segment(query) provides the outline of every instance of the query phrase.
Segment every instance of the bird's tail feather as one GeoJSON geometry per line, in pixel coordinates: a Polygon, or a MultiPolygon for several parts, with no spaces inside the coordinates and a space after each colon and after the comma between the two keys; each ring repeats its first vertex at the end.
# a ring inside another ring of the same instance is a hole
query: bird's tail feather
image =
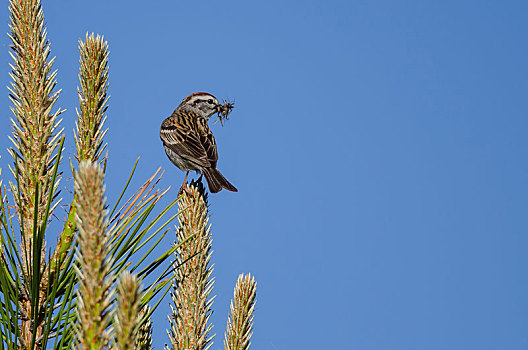
{"type": "Polygon", "coordinates": [[[203,171],[204,176],[208,184],[209,189],[211,193],[216,193],[220,191],[224,188],[230,191],[237,192],[239,191],[215,168],[204,168],[203,171]]]}

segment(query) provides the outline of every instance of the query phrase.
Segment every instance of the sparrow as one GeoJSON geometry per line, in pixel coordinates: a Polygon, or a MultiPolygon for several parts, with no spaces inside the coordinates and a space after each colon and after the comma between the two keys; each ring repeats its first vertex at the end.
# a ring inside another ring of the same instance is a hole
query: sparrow
{"type": "Polygon", "coordinates": [[[239,191],[217,170],[218,153],[215,139],[208,125],[208,121],[213,114],[217,113],[219,120],[225,119],[233,107],[233,103],[220,104],[213,95],[203,92],[196,92],[185,98],[169,117],[162,122],[160,130],[160,137],[167,155],[173,164],[183,171],[187,171],[184,182],[186,181],[189,171],[193,170],[202,174],[206,179],[210,192],[216,193],[224,189],[235,192],[239,191]]]}

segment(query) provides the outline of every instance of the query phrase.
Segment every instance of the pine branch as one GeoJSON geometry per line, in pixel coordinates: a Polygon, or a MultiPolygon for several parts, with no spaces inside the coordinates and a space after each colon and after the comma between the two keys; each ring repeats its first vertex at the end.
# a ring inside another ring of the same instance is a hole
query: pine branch
{"type": "Polygon", "coordinates": [[[208,325],[210,316],[212,312],[211,308],[214,298],[209,298],[213,287],[212,268],[210,264],[211,252],[211,238],[206,198],[204,189],[202,184],[191,183],[190,187],[185,183],[179,205],[181,212],[178,218],[179,224],[177,231],[177,240],[181,244],[176,251],[175,268],[175,283],[172,298],[175,307],[171,306],[174,315],[170,321],[171,329],[169,333],[172,349],[188,349],[201,350],[208,349],[212,338],[209,334],[213,325],[208,325]]]}
{"type": "MultiPolygon", "coordinates": [[[[79,62],[80,68],[79,77],[80,89],[78,88],[80,111],[76,109],[77,114],[76,129],[74,133],[77,154],[75,156],[78,161],[89,160],[94,163],[101,162],[101,155],[107,145],[103,143],[107,130],[103,130],[104,123],[106,118],[105,114],[108,107],[108,64],[109,54],[108,45],[101,35],[92,35],[86,35],[85,42],[79,40],[80,57],[79,62]]],[[[51,274],[53,279],[58,269],[62,268],[67,256],[70,252],[76,229],[75,225],[76,195],[74,195],[64,227],[51,260],[51,274]]]]}
{"type": "Polygon", "coordinates": [[[53,167],[58,160],[55,155],[63,130],[57,131],[58,124],[57,117],[62,111],[51,112],[58,97],[58,92],[52,93],[56,83],[56,71],[51,72],[54,59],[48,59],[50,49],[44,26],[44,17],[39,0],[11,0],[10,8],[12,51],[11,56],[13,60],[11,76],[10,98],[13,105],[11,109],[14,115],[12,137],[13,147],[9,150],[14,160],[14,165],[11,169],[18,185],[11,185],[15,199],[24,237],[23,248],[27,253],[26,262],[32,261],[30,249],[32,242],[34,222],[34,213],[37,213],[36,226],[41,227],[48,202],[49,192],[57,193],[58,181],[52,187],[51,179],[53,167]],[[38,202],[35,203],[37,186],[39,186],[38,202]]]}
{"type": "Polygon", "coordinates": [[[39,0],[11,0],[9,8],[10,12],[10,38],[12,42],[10,54],[13,60],[10,76],[12,80],[9,88],[12,114],[12,146],[9,151],[14,161],[11,171],[17,184],[10,183],[16,206],[22,238],[21,244],[22,280],[25,291],[19,301],[19,308],[27,315],[33,315],[33,319],[21,321],[21,330],[20,347],[40,347],[38,341],[42,336],[42,325],[45,309],[43,300],[47,289],[44,238],[48,219],[59,202],[54,200],[57,195],[60,176],[56,176],[56,166],[60,160],[59,156],[62,139],[62,130],[58,130],[60,110],[53,111],[59,92],[53,92],[56,84],[56,71],[52,71],[53,59],[49,58],[50,48],[44,23],[43,11],[39,0]]]}
{"type": "Polygon", "coordinates": [[[141,309],[140,316],[142,320],[140,327],[138,331],[138,336],[136,340],[135,349],[138,350],[152,350],[152,331],[151,312],[151,308],[147,305],[141,309]]]}
{"type": "Polygon", "coordinates": [[[249,274],[245,276],[241,274],[238,278],[234,292],[234,297],[231,303],[224,343],[224,350],[248,350],[250,346],[250,339],[252,335],[253,319],[253,314],[255,305],[256,291],[256,280],[249,274]]]}
{"type": "Polygon", "coordinates": [[[76,222],[78,229],[78,238],[79,246],[76,257],[79,265],[76,269],[79,281],[79,288],[77,296],[77,315],[78,319],[77,336],[78,347],[84,349],[103,349],[108,345],[110,337],[107,329],[111,321],[110,305],[114,293],[111,289],[114,279],[111,273],[111,263],[108,258],[109,248],[109,237],[107,233],[108,223],[105,207],[104,189],[103,180],[104,175],[100,167],[88,161],[82,161],[79,166],[79,170],[75,177],[75,191],[78,197],[76,222]]]}
{"type": "Polygon", "coordinates": [[[105,114],[108,107],[108,63],[109,55],[108,44],[101,35],[96,36],[92,33],[91,35],[86,34],[85,42],[79,40],[80,62],[79,82],[81,87],[78,90],[80,110],[77,110],[77,117],[75,137],[77,154],[76,157],[78,161],[86,160],[90,160],[95,163],[99,161],[102,153],[106,147],[103,140],[107,130],[103,130],[104,123],[106,118],[105,114]]]}
{"type": "Polygon", "coordinates": [[[114,348],[118,350],[134,350],[137,339],[142,316],[140,312],[141,294],[141,286],[136,276],[132,275],[127,270],[122,273],[117,286],[117,300],[118,304],[114,321],[114,327],[116,335],[116,343],[114,348]]]}

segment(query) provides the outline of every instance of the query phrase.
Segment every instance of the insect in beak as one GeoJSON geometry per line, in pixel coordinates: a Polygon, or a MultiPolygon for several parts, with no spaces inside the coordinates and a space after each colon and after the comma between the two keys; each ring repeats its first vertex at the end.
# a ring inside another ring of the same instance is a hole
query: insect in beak
{"type": "Polygon", "coordinates": [[[217,114],[218,120],[216,121],[220,121],[220,122],[223,127],[223,120],[229,120],[228,116],[231,111],[234,107],[234,103],[230,103],[225,100],[224,101],[224,105],[219,104],[217,107],[217,111],[218,115],[217,114]]]}

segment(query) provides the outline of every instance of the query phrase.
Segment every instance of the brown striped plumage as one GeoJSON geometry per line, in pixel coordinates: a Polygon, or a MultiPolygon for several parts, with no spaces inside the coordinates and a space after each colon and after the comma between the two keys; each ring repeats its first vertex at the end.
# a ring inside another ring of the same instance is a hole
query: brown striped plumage
{"type": "Polygon", "coordinates": [[[180,169],[186,171],[194,170],[203,174],[212,193],[218,192],[223,188],[232,191],[237,192],[236,188],[216,169],[218,154],[215,139],[207,123],[211,115],[222,112],[224,108],[213,95],[205,93],[195,93],[185,98],[172,115],[163,121],[160,130],[160,137],[163,143],[167,156],[180,169]]]}

